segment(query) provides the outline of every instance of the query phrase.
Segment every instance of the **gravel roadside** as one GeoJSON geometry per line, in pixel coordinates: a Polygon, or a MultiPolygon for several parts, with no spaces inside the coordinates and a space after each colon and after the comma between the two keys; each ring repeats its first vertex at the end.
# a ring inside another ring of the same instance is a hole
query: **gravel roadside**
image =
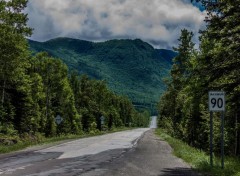
{"type": "Polygon", "coordinates": [[[82,174],[85,176],[101,175],[102,176],[135,176],[176,176],[180,175],[185,176],[194,176],[199,174],[192,170],[190,166],[180,159],[172,155],[172,149],[167,142],[162,140],[154,134],[154,130],[150,130],[146,132],[135,147],[129,151],[123,154],[123,156],[107,164],[102,164],[101,170],[100,172],[94,171],[88,173],[82,174]]]}

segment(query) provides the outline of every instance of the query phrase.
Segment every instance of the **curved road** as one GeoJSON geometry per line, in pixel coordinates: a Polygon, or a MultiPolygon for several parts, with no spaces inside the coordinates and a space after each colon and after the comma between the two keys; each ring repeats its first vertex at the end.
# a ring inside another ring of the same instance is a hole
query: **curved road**
{"type": "MultiPolygon", "coordinates": [[[[135,176],[156,175],[168,175],[174,174],[195,175],[197,174],[192,172],[189,166],[171,154],[171,147],[165,142],[159,139],[150,128],[143,128],[109,134],[93,137],[81,139],[61,144],[47,148],[43,146],[37,149],[33,148],[10,154],[0,155],[0,175],[23,176],[44,176],[53,175],[71,176],[75,175],[92,176],[103,175],[101,176],[124,175],[135,176]]],[[[156,117],[152,117],[151,128],[156,128],[156,117]]]]}

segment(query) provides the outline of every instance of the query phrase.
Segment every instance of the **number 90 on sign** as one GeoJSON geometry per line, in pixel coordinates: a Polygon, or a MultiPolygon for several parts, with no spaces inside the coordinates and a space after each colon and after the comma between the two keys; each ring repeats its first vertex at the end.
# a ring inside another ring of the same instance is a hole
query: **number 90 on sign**
{"type": "Polygon", "coordinates": [[[209,111],[225,111],[225,92],[221,91],[210,91],[209,94],[209,111]]]}

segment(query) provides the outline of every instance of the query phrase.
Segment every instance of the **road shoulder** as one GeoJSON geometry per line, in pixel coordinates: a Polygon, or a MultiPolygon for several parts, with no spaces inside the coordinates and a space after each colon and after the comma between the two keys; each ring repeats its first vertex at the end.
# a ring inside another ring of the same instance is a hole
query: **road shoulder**
{"type": "Polygon", "coordinates": [[[143,136],[135,147],[123,154],[123,156],[118,158],[110,163],[103,163],[100,170],[93,170],[82,175],[87,176],[92,176],[96,175],[109,176],[118,176],[122,175],[127,176],[144,176],[149,175],[153,176],[166,175],[178,175],[191,176],[200,175],[191,169],[191,167],[182,160],[172,155],[172,149],[168,143],[162,140],[154,134],[154,130],[148,130],[143,136]]]}

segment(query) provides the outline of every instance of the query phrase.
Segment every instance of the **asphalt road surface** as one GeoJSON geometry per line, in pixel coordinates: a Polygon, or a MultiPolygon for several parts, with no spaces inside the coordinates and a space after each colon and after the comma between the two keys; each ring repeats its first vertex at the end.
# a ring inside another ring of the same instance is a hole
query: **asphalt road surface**
{"type": "Polygon", "coordinates": [[[154,129],[157,128],[157,116],[153,116],[151,117],[150,128],[154,129]]]}
{"type": "MultiPolygon", "coordinates": [[[[138,129],[132,130],[93,137],[81,139],[53,146],[47,148],[43,146],[37,149],[35,148],[28,149],[20,152],[9,154],[0,155],[0,175],[23,176],[75,176],[79,175],[88,176],[118,176],[122,175],[129,176],[141,176],[178,175],[198,175],[192,171],[190,167],[181,160],[175,157],[171,154],[172,150],[168,144],[155,136],[153,129],[147,128],[138,129]]],[[[155,128],[154,122],[150,127],[155,128]]]]}

